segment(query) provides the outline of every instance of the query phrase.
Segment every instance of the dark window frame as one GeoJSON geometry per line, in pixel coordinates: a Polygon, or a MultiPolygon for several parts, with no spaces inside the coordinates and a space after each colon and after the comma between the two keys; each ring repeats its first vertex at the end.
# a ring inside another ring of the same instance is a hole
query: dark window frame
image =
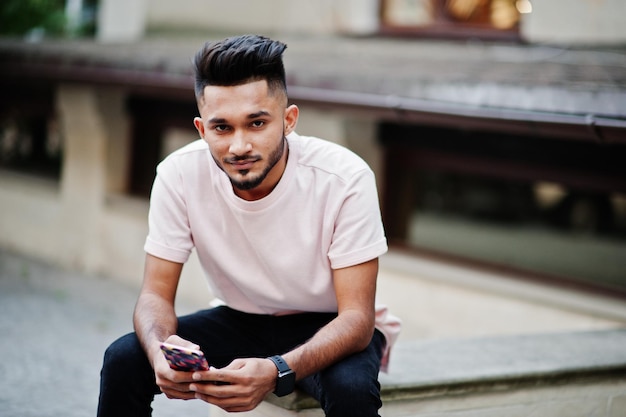
{"type": "Polygon", "coordinates": [[[196,101],[192,99],[165,98],[139,94],[130,94],[126,104],[131,121],[131,159],[129,177],[129,195],[141,197],[149,197],[156,172],[156,167],[161,160],[164,134],[168,128],[176,128],[193,129],[193,118],[198,114],[196,101]]]}
{"type": "MultiPolygon", "coordinates": [[[[20,136],[29,136],[30,144],[15,144],[19,147],[26,146],[26,151],[16,155],[0,155],[0,168],[6,170],[34,177],[49,179],[60,182],[63,159],[63,137],[61,136],[58,153],[52,154],[49,149],[50,131],[50,123],[56,122],[59,130],[57,115],[55,111],[55,92],[51,86],[37,83],[0,82],[0,89],[3,93],[0,102],[0,129],[4,129],[7,123],[12,122],[17,126],[25,128],[19,132],[20,136]]],[[[62,131],[56,133],[62,135],[62,131]]]]}

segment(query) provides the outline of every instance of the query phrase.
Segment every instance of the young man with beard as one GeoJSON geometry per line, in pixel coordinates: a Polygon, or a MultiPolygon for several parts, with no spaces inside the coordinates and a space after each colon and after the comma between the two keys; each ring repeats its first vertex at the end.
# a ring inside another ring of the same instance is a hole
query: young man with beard
{"type": "Polygon", "coordinates": [[[299,387],[318,399],[327,416],[377,416],[381,405],[378,372],[398,332],[400,323],[387,313],[386,308],[375,303],[378,257],[387,250],[373,173],[359,157],[344,148],[321,139],[298,136],[294,131],[300,109],[288,103],[282,55],[286,45],[261,36],[247,35],[207,44],[195,55],[195,90],[200,116],[193,120],[201,139],[178,150],[159,163],[151,197],[144,280],[134,313],[135,332],[120,338],[107,349],[102,371],[99,416],[149,416],[154,395],[161,392],[174,399],[200,399],[229,411],[253,410],[271,391],[284,396],[299,387]],[[222,305],[177,319],[173,302],[182,268],[194,248],[214,294],[222,305]],[[171,370],[160,349],[162,341],[202,350],[211,366],[207,371],[186,372],[171,370]]]}

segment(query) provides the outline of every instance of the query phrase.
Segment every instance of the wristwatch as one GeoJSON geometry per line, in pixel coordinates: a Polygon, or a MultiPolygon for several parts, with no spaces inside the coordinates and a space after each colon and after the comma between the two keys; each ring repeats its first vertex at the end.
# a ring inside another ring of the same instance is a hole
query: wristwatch
{"type": "Polygon", "coordinates": [[[288,365],[282,357],[277,355],[266,358],[274,363],[278,370],[278,374],[274,394],[279,397],[287,395],[293,392],[295,388],[296,375],[294,371],[290,369],[288,365]]]}

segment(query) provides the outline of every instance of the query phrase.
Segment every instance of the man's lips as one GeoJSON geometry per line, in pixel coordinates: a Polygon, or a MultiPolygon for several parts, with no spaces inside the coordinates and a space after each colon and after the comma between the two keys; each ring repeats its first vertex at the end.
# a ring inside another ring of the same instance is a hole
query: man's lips
{"type": "Polygon", "coordinates": [[[246,170],[246,171],[251,169],[253,165],[253,162],[236,162],[238,163],[233,163],[232,166],[236,169],[240,171],[246,170]]]}
{"type": "Polygon", "coordinates": [[[234,168],[238,170],[247,170],[251,169],[255,162],[256,162],[261,159],[257,157],[253,158],[242,158],[244,159],[236,158],[229,158],[225,159],[226,163],[231,165],[234,168]]]}

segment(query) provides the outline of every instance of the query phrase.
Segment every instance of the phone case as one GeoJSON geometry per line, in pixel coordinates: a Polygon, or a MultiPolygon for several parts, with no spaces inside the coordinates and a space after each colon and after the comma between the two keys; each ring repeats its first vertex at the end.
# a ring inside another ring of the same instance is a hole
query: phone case
{"type": "Polygon", "coordinates": [[[190,349],[185,347],[173,345],[168,343],[162,343],[161,348],[170,367],[175,370],[184,371],[209,370],[209,366],[202,351],[190,349]]]}

